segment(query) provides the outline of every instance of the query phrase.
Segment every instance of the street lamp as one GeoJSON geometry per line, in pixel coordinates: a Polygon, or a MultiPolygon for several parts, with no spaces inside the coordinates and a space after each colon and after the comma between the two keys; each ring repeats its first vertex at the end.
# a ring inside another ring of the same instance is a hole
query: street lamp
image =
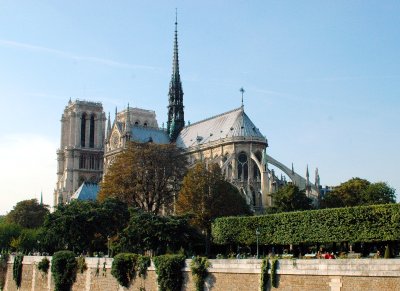
{"type": "Polygon", "coordinates": [[[257,252],[256,257],[258,260],[259,256],[259,237],[260,233],[257,227],[255,234],[256,232],[256,238],[257,248],[257,252]]]}
{"type": "Polygon", "coordinates": [[[107,239],[107,243],[108,253],[108,257],[110,257],[110,237],[108,234],[107,239]]]}

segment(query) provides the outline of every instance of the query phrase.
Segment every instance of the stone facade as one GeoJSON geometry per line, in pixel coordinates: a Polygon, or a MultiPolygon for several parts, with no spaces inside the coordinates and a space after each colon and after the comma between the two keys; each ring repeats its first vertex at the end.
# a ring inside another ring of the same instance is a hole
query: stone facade
{"type": "Polygon", "coordinates": [[[61,136],[60,147],[57,152],[57,160],[58,164],[57,175],[57,182],[54,194],[54,206],[59,204],[68,202],[75,191],[80,187],[83,182],[97,183],[101,180],[103,171],[104,139],[105,124],[106,118],[101,103],[77,100],[73,102],[70,100],[64,110],[61,120],[61,136]]]}
{"type": "MultiPolygon", "coordinates": [[[[277,272],[278,286],[272,290],[291,291],[295,290],[320,291],[363,291],[400,290],[400,259],[359,259],[325,260],[312,259],[314,260],[279,260],[277,272]]],[[[258,291],[260,287],[260,280],[261,260],[243,260],[229,259],[227,260],[210,260],[212,265],[209,269],[209,274],[205,283],[205,290],[222,291],[258,291]]],[[[158,291],[154,266],[150,265],[146,279],[136,278],[128,289],[120,286],[110,272],[113,259],[99,258],[85,258],[89,270],[77,274],[77,279],[71,290],[76,291],[106,291],[139,290],[142,286],[147,291],[158,291]]],[[[54,290],[54,283],[50,274],[44,274],[37,269],[37,265],[43,257],[33,257],[25,256],[23,263],[23,272],[21,288],[17,289],[12,277],[12,266],[13,258],[11,257],[9,262],[4,291],[43,291],[54,290]]],[[[194,284],[189,267],[182,269],[184,279],[182,291],[195,291],[194,284]]],[[[186,266],[190,265],[190,260],[186,260],[186,266]]]]}

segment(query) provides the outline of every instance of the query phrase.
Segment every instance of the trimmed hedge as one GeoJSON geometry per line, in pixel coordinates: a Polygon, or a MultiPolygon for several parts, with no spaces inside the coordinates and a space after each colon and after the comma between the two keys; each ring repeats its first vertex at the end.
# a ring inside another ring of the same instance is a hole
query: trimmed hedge
{"type": "Polygon", "coordinates": [[[219,218],[215,220],[212,226],[212,236],[216,244],[225,244],[236,243],[248,245],[256,244],[256,229],[260,231],[259,240],[259,244],[282,244],[319,243],[342,242],[363,242],[394,241],[400,239],[400,204],[388,204],[381,205],[328,209],[296,212],[292,212],[250,217],[229,217],[219,218]]]}

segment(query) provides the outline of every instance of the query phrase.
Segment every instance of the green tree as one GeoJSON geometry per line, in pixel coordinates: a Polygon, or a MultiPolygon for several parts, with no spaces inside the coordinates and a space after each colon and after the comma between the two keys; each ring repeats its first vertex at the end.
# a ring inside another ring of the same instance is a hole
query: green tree
{"type": "Polygon", "coordinates": [[[0,249],[9,249],[11,245],[11,242],[19,237],[21,233],[22,229],[22,227],[16,224],[4,222],[0,223],[0,249]]]}
{"type": "Polygon", "coordinates": [[[40,239],[43,250],[50,252],[66,249],[73,250],[76,252],[88,251],[90,254],[94,251],[106,251],[108,241],[108,237],[115,237],[125,226],[129,218],[129,213],[126,204],[116,199],[108,199],[101,203],[94,201],[85,201],[73,200],[70,204],[59,206],[56,211],[48,215],[42,230],[40,239]]]}
{"type": "Polygon", "coordinates": [[[376,182],[378,183],[373,183],[368,186],[367,189],[362,192],[362,197],[363,205],[382,204],[393,203],[397,202],[396,201],[395,189],[390,187],[387,183],[381,182],[376,182]]]}
{"type": "Polygon", "coordinates": [[[152,251],[155,255],[165,254],[168,248],[171,251],[177,251],[181,248],[190,249],[191,245],[196,238],[196,234],[193,228],[189,226],[188,217],[176,216],[159,216],[153,213],[144,212],[142,209],[130,209],[131,214],[128,226],[122,231],[119,242],[116,247],[119,251],[126,252],[143,253],[147,251],[152,251]]]}
{"type": "Polygon", "coordinates": [[[395,190],[383,182],[371,183],[367,180],[359,178],[353,178],[336,187],[324,197],[321,204],[323,208],[346,207],[378,204],[395,203],[395,190]]]}
{"type": "Polygon", "coordinates": [[[47,214],[49,213],[48,206],[44,205],[38,203],[37,199],[32,199],[30,200],[25,200],[18,202],[14,208],[6,215],[6,219],[8,222],[17,224],[25,228],[29,228],[31,229],[40,227],[43,223],[47,214]]]}
{"type": "Polygon", "coordinates": [[[176,203],[176,212],[179,214],[186,214],[188,213],[192,215],[191,223],[205,235],[206,254],[208,254],[210,249],[211,231],[211,225],[214,219],[222,216],[245,215],[250,213],[248,205],[237,189],[225,180],[222,175],[220,167],[216,164],[210,165],[208,170],[205,163],[198,163],[188,171],[188,173],[183,180],[183,184],[176,203]]]}
{"type": "Polygon", "coordinates": [[[186,172],[187,161],[183,154],[182,150],[178,148],[173,144],[169,144],[163,145],[151,143],[135,143],[131,142],[123,152],[117,156],[104,178],[98,198],[102,200],[108,197],[115,197],[125,202],[130,206],[140,208],[147,212],[152,212],[158,214],[163,207],[168,207],[172,205],[174,196],[179,189],[180,184],[186,172]]]}
{"type": "Polygon", "coordinates": [[[276,212],[285,212],[303,210],[308,210],[312,209],[312,200],[307,197],[304,190],[299,190],[298,186],[291,184],[289,184],[277,190],[272,196],[273,198],[273,202],[276,212]]]}

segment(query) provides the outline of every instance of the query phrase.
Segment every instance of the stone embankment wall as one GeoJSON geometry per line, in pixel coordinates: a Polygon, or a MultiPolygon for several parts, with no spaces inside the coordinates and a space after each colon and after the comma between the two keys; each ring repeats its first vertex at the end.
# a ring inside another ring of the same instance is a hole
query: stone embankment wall
{"type": "MultiPolygon", "coordinates": [[[[400,290],[400,259],[363,259],[323,260],[314,259],[310,260],[280,260],[278,264],[278,287],[272,290],[298,290],[317,291],[329,290],[333,291],[400,290]]],[[[206,290],[225,291],[259,291],[261,260],[250,259],[228,260],[210,260],[212,264],[206,282],[206,290]]],[[[73,291],[107,291],[140,290],[140,287],[144,287],[146,291],[157,291],[156,275],[153,264],[149,269],[146,279],[137,277],[129,289],[120,286],[111,274],[112,259],[102,258],[86,258],[88,270],[83,273],[78,273],[76,282],[73,286],[73,291]]],[[[30,291],[37,291],[54,290],[54,283],[50,273],[44,274],[36,268],[43,257],[24,256],[22,282],[20,289],[17,288],[12,277],[12,256],[10,259],[6,276],[6,282],[4,290],[11,291],[23,290],[30,291]]],[[[183,268],[184,280],[182,291],[195,291],[189,267],[183,268]]],[[[186,265],[190,266],[190,260],[187,260],[186,265]]]]}

